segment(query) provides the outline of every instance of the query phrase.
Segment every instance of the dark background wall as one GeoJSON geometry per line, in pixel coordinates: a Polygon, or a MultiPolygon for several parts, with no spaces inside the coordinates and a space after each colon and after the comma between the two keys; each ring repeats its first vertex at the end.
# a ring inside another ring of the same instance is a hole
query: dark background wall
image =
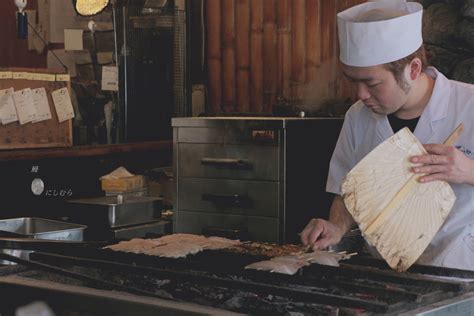
{"type": "MultiPolygon", "coordinates": [[[[46,57],[47,51],[46,48],[41,55],[34,51],[27,51],[27,39],[16,39],[16,16],[17,8],[12,0],[4,0],[0,2],[0,40],[2,44],[0,46],[0,67],[21,67],[46,68],[46,57]]],[[[37,0],[29,0],[26,9],[31,10],[37,10],[37,0]]]]}

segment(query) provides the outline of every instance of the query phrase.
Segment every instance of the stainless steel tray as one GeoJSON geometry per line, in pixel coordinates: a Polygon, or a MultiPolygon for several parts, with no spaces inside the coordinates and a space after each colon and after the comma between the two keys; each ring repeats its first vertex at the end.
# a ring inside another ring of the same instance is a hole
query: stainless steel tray
{"type": "Polygon", "coordinates": [[[52,220],[40,218],[28,217],[24,217],[22,218],[17,218],[0,220],[0,231],[4,231],[9,233],[13,233],[19,237],[39,239],[58,240],[81,241],[83,240],[83,233],[87,226],[52,220]]]}
{"type": "Polygon", "coordinates": [[[160,218],[160,207],[162,204],[162,198],[152,197],[117,196],[106,196],[102,197],[68,200],[71,206],[71,214],[70,219],[74,222],[82,223],[91,227],[96,228],[100,226],[112,228],[145,223],[155,221],[160,218]]]}
{"type": "MultiPolygon", "coordinates": [[[[0,236],[2,231],[18,237],[18,241],[26,241],[35,239],[78,242],[83,240],[84,231],[87,227],[87,226],[52,220],[40,218],[28,217],[24,217],[22,218],[17,218],[0,220],[0,236]]],[[[4,248],[0,248],[0,252],[20,257],[24,259],[28,259],[29,255],[32,251],[27,250],[4,248]]],[[[0,261],[0,264],[11,264],[9,261],[0,261]]]]}

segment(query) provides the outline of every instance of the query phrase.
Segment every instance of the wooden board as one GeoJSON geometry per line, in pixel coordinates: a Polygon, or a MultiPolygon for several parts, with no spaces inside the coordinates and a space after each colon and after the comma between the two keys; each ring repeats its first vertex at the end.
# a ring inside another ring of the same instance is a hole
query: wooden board
{"type": "MultiPolygon", "coordinates": [[[[58,119],[51,95],[53,91],[66,87],[68,88],[70,95],[71,93],[70,81],[49,81],[16,79],[0,79],[0,90],[12,88],[16,91],[28,88],[34,89],[44,87],[48,97],[48,101],[52,115],[52,119],[47,120],[40,122],[21,125],[17,122],[13,122],[5,125],[0,125],[0,149],[38,148],[51,147],[63,147],[72,146],[72,119],[59,123],[58,119]]],[[[8,68],[0,68],[0,71],[25,72],[32,73],[55,74],[60,74],[63,72],[47,69],[8,68]]]]}

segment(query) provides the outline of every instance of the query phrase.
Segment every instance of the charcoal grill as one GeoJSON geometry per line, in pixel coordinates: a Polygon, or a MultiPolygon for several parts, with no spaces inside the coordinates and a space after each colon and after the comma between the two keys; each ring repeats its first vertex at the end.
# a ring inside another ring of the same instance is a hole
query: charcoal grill
{"type": "Polygon", "coordinates": [[[248,314],[285,314],[291,312],[306,314],[339,315],[348,315],[397,314],[474,291],[474,282],[467,281],[474,278],[474,271],[419,266],[415,266],[405,273],[400,273],[390,270],[382,261],[362,256],[357,256],[338,267],[315,265],[303,268],[297,275],[290,276],[243,269],[249,263],[268,258],[261,255],[238,253],[228,250],[208,250],[186,258],[176,259],[159,258],[141,254],[123,253],[88,245],[78,245],[74,247],[59,247],[58,251],[36,252],[31,257],[32,261],[60,268],[75,273],[74,278],[59,276],[53,269],[45,274],[44,269],[33,267],[16,275],[28,278],[65,284],[74,284],[73,280],[83,287],[95,288],[133,293],[140,296],[168,300],[177,304],[181,302],[189,302],[210,308],[248,314]],[[449,277],[453,279],[443,279],[438,276],[449,277]]]}

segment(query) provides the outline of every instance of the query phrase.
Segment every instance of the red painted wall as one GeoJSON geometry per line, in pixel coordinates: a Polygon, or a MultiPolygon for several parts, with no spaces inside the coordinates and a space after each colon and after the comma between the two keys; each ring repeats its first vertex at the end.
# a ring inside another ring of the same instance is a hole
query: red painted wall
{"type": "MultiPolygon", "coordinates": [[[[17,8],[14,4],[14,0],[0,0],[0,67],[17,67],[40,68],[46,68],[46,62],[47,50],[45,49],[43,53],[39,54],[35,51],[27,51],[27,39],[17,39],[16,34],[16,16],[17,8]]],[[[26,9],[37,9],[37,0],[28,0],[28,4],[26,9]]]]}

